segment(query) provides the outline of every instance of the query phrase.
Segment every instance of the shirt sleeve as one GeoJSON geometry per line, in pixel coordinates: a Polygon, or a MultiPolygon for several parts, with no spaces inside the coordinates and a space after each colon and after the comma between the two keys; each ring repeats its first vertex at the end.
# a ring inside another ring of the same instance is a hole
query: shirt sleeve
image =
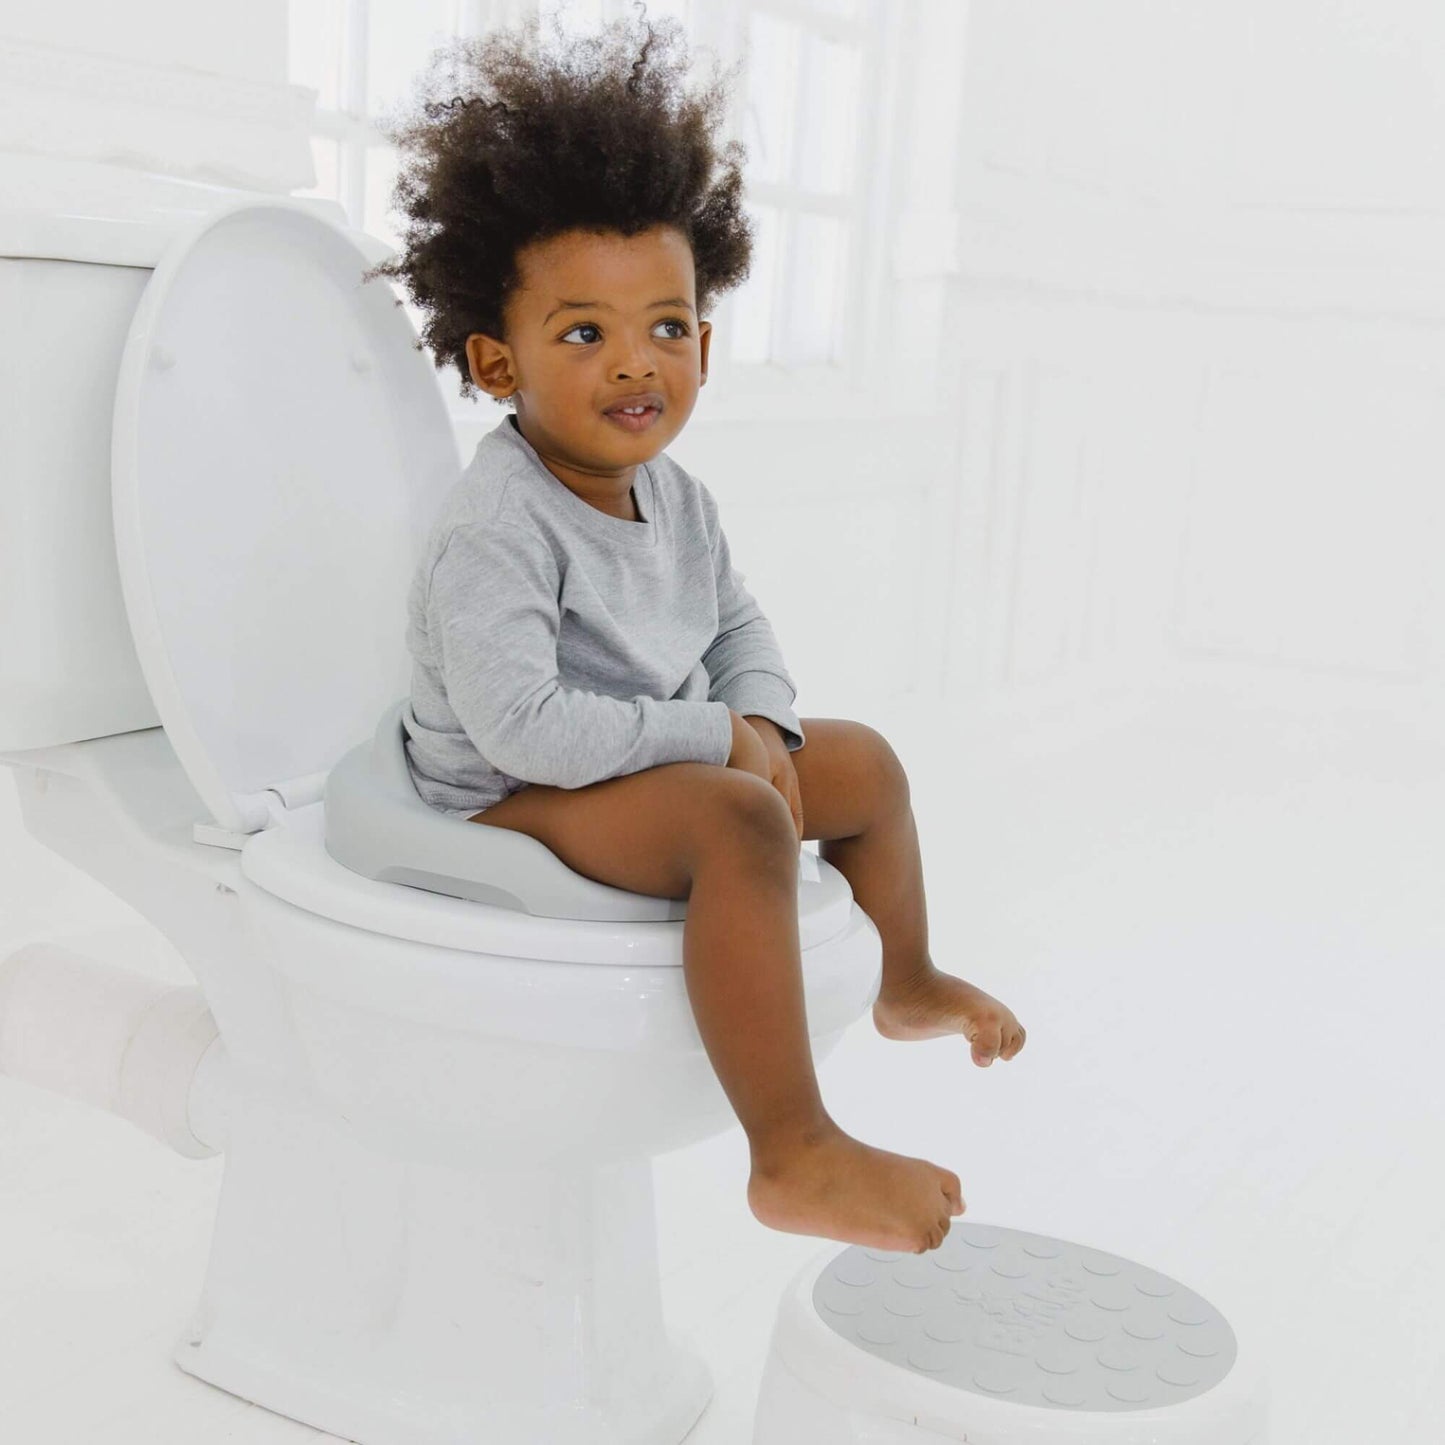
{"type": "Polygon", "coordinates": [[[765,716],[781,727],[788,751],[797,751],[806,741],[792,706],[797,690],[786,668],[771,625],[744,583],[746,578],[733,567],[728,543],[720,523],[716,502],[706,485],[699,482],[713,559],[719,615],[718,633],[702,658],[710,679],[709,701],[721,701],[740,714],[765,716]]]}
{"type": "Polygon", "coordinates": [[[454,529],[433,571],[427,601],[428,625],[449,705],[481,757],[503,772],[528,782],[572,789],[671,762],[699,761],[725,765],[732,750],[732,724],[722,701],[659,700],[643,694],[628,701],[561,684],[557,665],[560,577],[554,556],[544,539],[510,523],[492,522],[485,526],[463,525],[454,529]]]}

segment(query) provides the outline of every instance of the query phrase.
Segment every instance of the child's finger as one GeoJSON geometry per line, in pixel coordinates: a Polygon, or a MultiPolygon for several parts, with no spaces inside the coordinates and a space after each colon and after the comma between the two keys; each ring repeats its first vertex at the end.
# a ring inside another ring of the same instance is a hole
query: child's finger
{"type": "Polygon", "coordinates": [[[942,1190],[950,1205],[950,1213],[956,1215],[964,1212],[964,1201],[960,1182],[955,1174],[947,1171],[942,1190]]]}

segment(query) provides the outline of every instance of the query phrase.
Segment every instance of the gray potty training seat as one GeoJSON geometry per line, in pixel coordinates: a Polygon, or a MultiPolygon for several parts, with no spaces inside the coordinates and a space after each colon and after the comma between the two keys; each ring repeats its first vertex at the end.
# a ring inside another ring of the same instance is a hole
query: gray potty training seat
{"type": "Polygon", "coordinates": [[[1086,1442],[1090,1445],[1265,1445],[1268,1386],[1221,1312],[1187,1286],[1132,1261],[1066,1241],[993,1225],[956,1221],[939,1249],[918,1255],[855,1246],[811,1260],[782,1296],[758,1402],[753,1445],[789,1445],[812,1439],[835,1445],[915,1445],[944,1440],[1000,1445],[1086,1442]]]}
{"type": "Polygon", "coordinates": [[[409,697],[387,708],[371,740],[349,750],[328,773],[324,793],[325,848],[337,863],[366,877],[546,917],[606,921],[668,921],[686,917],[686,901],[644,896],[596,882],[570,869],[538,840],[512,830],[480,826],[430,807],[415,790],[404,750],[409,697]]]}

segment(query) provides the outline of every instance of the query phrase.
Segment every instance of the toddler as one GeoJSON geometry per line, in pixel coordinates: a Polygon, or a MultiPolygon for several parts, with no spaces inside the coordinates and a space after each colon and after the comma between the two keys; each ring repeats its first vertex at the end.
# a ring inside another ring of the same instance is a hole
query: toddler
{"type": "Polygon", "coordinates": [[[688,421],[707,375],[713,301],[747,276],[752,236],[742,202],[741,145],[713,141],[726,101],[726,76],[696,96],[683,90],[686,60],[677,23],[643,18],[544,50],[535,23],[439,50],[417,112],[392,130],[403,159],[395,197],[408,226],[402,252],[370,273],[402,279],[426,317],[422,341],[459,371],[466,396],[481,390],[511,410],[480,443],[432,529],[410,592],[407,641],[415,660],[405,748],[419,794],[433,807],[535,837],[575,871],[619,889],[686,900],[684,976],[701,1039],[750,1143],[749,1205],[760,1222],[777,1229],[916,1254],[937,1247],[965,1206],[958,1177],[944,1167],[866,1145],[839,1129],[820,1100],[806,1025],[796,913],[800,840],[816,838],[882,936],[883,978],[872,1019],[890,1040],[964,1034],[979,1066],[1017,1055],[1026,1033],[1004,1004],[933,965],[928,949],[921,863],[906,774],[885,738],[861,722],[794,715],[795,689],[768,621],[733,566],[713,493],[664,452],[688,421]]]}

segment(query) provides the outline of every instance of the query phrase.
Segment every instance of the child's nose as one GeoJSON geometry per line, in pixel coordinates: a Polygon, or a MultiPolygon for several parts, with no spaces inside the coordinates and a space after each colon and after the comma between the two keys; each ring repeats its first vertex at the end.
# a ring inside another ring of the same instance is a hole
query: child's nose
{"type": "Polygon", "coordinates": [[[645,361],[634,361],[626,365],[617,367],[614,371],[614,379],[618,381],[634,381],[648,378],[655,375],[655,368],[645,361]]]}
{"type": "Polygon", "coordinates": [[[635,343],[632,347],[622,350],[613,362],[613,377],[618,380],[632,380],[655,375],[655,367],[649,355],[641,345],[635,343]]]}

